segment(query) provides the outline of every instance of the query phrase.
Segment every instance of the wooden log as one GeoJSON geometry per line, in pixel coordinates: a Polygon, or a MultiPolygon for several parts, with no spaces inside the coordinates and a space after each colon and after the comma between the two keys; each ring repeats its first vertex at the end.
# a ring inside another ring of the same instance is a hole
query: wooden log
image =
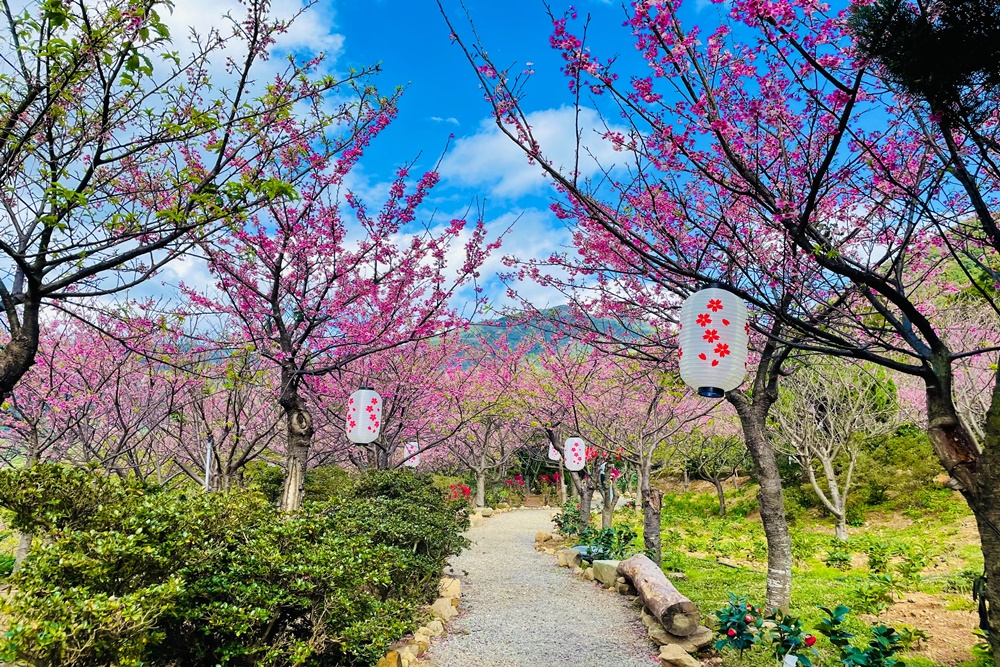
{"type": "Polygon", "coordinates": [[[619,563],[617,570],[618,574],[625,577],[636,589],[645,606],[653,616],[657,618],[666,631],[678,637],[685,637],[694,633],[700,625],[700,612],[696,605],[680,593],[666,577],[658,565],[643,554],[637,554],[619,563]]]}

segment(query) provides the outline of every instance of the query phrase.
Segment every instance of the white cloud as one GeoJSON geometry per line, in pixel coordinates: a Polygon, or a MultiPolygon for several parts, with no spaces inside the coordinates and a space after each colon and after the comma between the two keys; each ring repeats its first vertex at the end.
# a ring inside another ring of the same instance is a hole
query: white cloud
{"type": "MultiPolygon", "coordinates": [[[[290,53],[316,54],[323,51],[327,56],[326,69],[331,70],[337,58],[343,52],[344,36],[335,31],[335,16],[332,3],[317,3],[292,22],[284,33],[277,35],[275,43],[271,48],[271,58],[267,66],[260,69],[259,81],[264,81],[285,68],[286,64],[283,56],[290,53]]],[[[236,0],[175,0],[173,11],[163,10],[161,17],[170,29],[174,48],[184,55],[190,55],[193,47],[188,39],[191,29],[203,36],[216,28],[224,38],[232,34],[232,23],[226,15],[239,22],[246,17],[246,7],[236,0]]],[[[212,57],[210,69],[213,74],[222,74],[227,56],[240,63],[246,56],[242,42],[233,41],[221,52],[212,57]]],[[[270,15],[277,20],[289,20],[301,11],[304,3],[300,0],[274,0],[270,6],[270,15]]]]}
{"type": "Polygon", "coordinates": [[[437,122],[441,122],[451,124],[458,126],[460,124],[457,118],[452,117],[444,118],[436,116],[431,116],[430,120],[437,122]]]}
{"type": "MultiPolygon", "coordinates": [[[[538,165],[530,164],[522,151],[498,129],[491,118],[481,121],[479,133],[459,139],[442,163],[441,172],[443,178],[455,184],[479,187],[489,187],[493,197],[514,198],[544,190],[547,184],[538,165]]],[[[609,142],[601,138],[607,129],[596,111],[588,108],[580,109],[578,122],[573,107],[564,107],[533,112],[526,116],[535,137],[547,159],[564,173],[572,170],[577,146],[576,126],[579,122],[580,138],[580,176],[586,178],[597,176],[603,170],[610,170],[621,158],[621,154],[615,152],[609,142]]],[[[610,127],[610,129],[625,133],[625,128],[610,127]]]]}

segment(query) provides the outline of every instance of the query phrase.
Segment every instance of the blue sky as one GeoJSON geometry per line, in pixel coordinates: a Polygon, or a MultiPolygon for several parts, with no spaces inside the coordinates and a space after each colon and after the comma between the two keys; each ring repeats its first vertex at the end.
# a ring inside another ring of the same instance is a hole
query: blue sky
{"type": "MultiPolygon", "coordinates": [[[[389,89],[397,85],[405,86],[398,120],[377,140],[363,162],[362,173],[371,184],[388,180],[396,166],[421,154],[420,166],[432,167],[453,134],[454,138],[442,166],[442,180],[428,204],[450,218],[475,201],[484,202],[487,220],[493,232],[499,232],[518,218],[501,251],[522,257],[541,256],[566,246],[569,232],[548,212],[550,195],[546,181],[495,129],[475,75],[459,47],[450,40],[448,27],[433,0],[381,0],[374,2],[336,2],[332,18],[335,32],[343,36],[342,49],[336,60],[340,68],[381,62],[380,86],[389,89]]],[[[571,140],[568,83],[559,71],[560,58],[549,46],[550,23],[542,1],[490,2],[471,0],[467,5],[481,39],[498,65],[531,63],[534,71],[525,107],[533,113],[550,152],[568,155],[571,140]]],[[[619,36],[618,50],[628,50],[627,33],[620,27],[623,15],[621,7],[594,0],[584,0],[577,5],[581,13],[591,12],[595,24],[612,29],[599,31],[619,36]]],[[[529,284],[520,288],[540,306],[557,303],[559,296],[529,284]]],[[[451,19],[467,37],[468,22],[458,1],[448,0],[444,3],[451,19]]],[[[494,279],[486,288],[500,306],[507,303],[502,285],[494,279]]],[[[489,263],[488,274],[502,269],[498,257],[489,263]]]]}
{"type": "MultiPolygon", "coordinates": [[[[543,257],[568,247],[569,231],[547,210],[553,195],[539,168],[528,164],[523,155],[494,126],[474,72],[457,44],[453,43],[435,0],[319,0],[291,29],[276,48],[288,52],[327,51],[332,72],[379,63],[383,69],[375,83],[386,92],[404,86],[398,119],[375,141],[348,183],[373,208],[380,206],[397,167],[418,158],[417,172],[432,168],[454,135],[441,167],[442,180],[424,206],[423,213],[440,221],[463,215],[473,203],[483,207],[488,228],[496,235],[514,224],[501,250],[484,268],[485,290],[497,307],[512,305],[495,273],[502,271],[501,256],[508,253],[520,258],[543,257]]],[[[497,66],[517,65],[515,72],[530,66],[535,72],[526,88],[525,109],[548,158],[569,165],[574,146],[572,98],[560,69],[561,57],[548,45],[551,25],[542,0],[467,0],[468,8],[482,41],[497,66]]],[[[628,30],[622,27],[623,7],[600,0],[576,0],[580,16],[592,15],[589,39],[595,53],[637,60],[628,30]]],[[[177,0],[169,22],[175,38],[192,25],[203,31],[219,23],[226,10],[239,15],[237,0],[213,0],[207,13],[205,0],[177,0]]],[[[584,143],[606,167],[621,157],[597,138],[593,128],[602,126],[593,109],[583,110],[584,143]]],[[[167,282],[207,283],[204,267],[188,260],[170,268],[167,282]]],[[[533,285],[519,285],[519,292],[540,307],[561,303],[560,295],[533,285]]],[[[469,25],[459,0],[443,0],[448,15],[465,38],[469,38],[469,25]]],[[[302,7],[302,0],[272,0],[273,12],[288,17],[302,7]]],[[[580,165],[585,176],[597,174],[597,163],[580,165]]],[[[691,11],[703,11],[708,0],[696,0],[691,11]]],[[[553,11],[562,12],[567,6],[552,0],[553,11]]],[[[642,71],[643,63],[636,62],[627,70],[642,71]]]]}

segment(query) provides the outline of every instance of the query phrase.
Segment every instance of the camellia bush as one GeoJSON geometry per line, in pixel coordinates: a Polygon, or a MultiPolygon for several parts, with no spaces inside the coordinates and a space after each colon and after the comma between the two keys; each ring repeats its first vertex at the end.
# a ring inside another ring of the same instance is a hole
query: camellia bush
{"type": "Polygon", "coordinates": [[[265,497],[255,492],[215,493],[167,491],[65,467],[43,464],[24,471],[0,470],[0,505],[13,513],[12,524],[39,537],[4,600],[5,632],[0,638],[0,660],[15,664],[47,666],[148,665],[371,665],[390,643],[415,626],[416,606],[433,600],[444,561],[467,545],[461,533],[467,524],[464,508],[431,486],[430,480],[409,472],[377,472],[361,478],[330,502],[310,504],[297,513],[279,513],[265,497]]]}

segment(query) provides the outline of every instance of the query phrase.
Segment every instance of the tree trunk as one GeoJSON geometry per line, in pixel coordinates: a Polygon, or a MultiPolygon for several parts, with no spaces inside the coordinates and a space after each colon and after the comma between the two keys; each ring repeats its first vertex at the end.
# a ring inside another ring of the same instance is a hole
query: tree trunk
{"type": "MultiPolygon", "coordinates": [[[[15,559],[12,572],[15,573],[21,569],[24,561],[28,555],[34,538],[33,534],[19,531],[18,544],[15,551],[15,559]]],[[[25,465],[25,468],[30,468],[38,463],[40,459],[40,446],[37,423],[31,425],[31,431],[29,437],[29,448],[25,465]]]]}
{"type": "Polygon", "coordinates": [[[311,415],[308,410],[301,406],[290,410],[286,410],[286,429],[287,435],[286,472],[283,493],[280,507],[281,511],[293,511],[301,508],[305,475],[307,467],[309,450],[314,430],[311,415]]]}
{"type": "Polygon", "coordinates": [[[565,478],[565,470],[562,457],[559,458],[559,497],[561,505],[565,505],[567,498],[567,490],[565,478]]]}
{"type": "MultiPolygon", "coordinates": [[[[781,481],[773,447],[767,436],[766,419],[773,400],[757,395],[752,402],[740,394],[729,392],[727,398],[739,415],[745,442],[750,453],[760,486],[758,501],[768,549],[768,562],[766,604],[768,608],[788,609],[790,604],[792,563],[791,542],[784,508],[781,481]]],[[[765,391],[755,384],[755,394],[765,391]]]]}
{"type": "Polygon", "coordinates": [[[15,559],[12,572],[17,573],[21,568],[25,559],[28,555],[33,541],[33,535],[29,533],[21,532],[20,531],[18,544],[15,551],[15,559]]]}
{"type": "Polygon", "coordinates": [[[20,308],[20,313],[13,302],[4,302],[8,327],[11,332],[9,340],[0,349],[0,403],[8,398],[18,382],[34,363],[39,343],[39,314],[40,302],[35,298],[28,298],[20,308]]]}
{"type": "Polygon", "coordinates": [[[639,490],[641,507],[643,515],[643,539],[646,552],[655,563],[660,564],[662,559],[661,510],[663,493],[651,486],[651,472],[648,462],[640,470],[639,490]]]}
{"type": "Polygon", "coordinates": [[[610,493],[607,485],[602,490],[602,529],[611,528],[613,524],[613,518],[614,502],[612,493],[610,493]]]}
{"type": "Polygon", "coordinates": [[[583,530],[590,527],[591,517],[591,505],[593,489],[590,483],[590,477],[581,475],[577,470],[570,473],[574,489],[578,495],[580,511],[580,529],[583,530]]]}
{"type": "Polygon", "coordinates": [[[840,516],[836,516],[836,526],[835,533],[836,539],[847,542],[849,538],[846,520],[846,512],[842,512],[840,516]]]}
{"type": "Polygon", "coordinates": [[[984,561],[985,587],[984,596],[986,604],[980,607],[982,629],[986,630],[994,659],[1000,665],[1000,372],[999,368],[983,430],[982,454],[978,452],[973,436],[958,416],[951,398],[949,364],[947,377],[936,386],[929,383],[927,388],[929,436],[940,461],[948,473],[961,484],[961,490],[976,518],[984,561]]]}
{"type": "Polygon", "coordinates": [[[476,470],[476,507],[485,507],[485,472],[480,470],[476,470]]]}
{"type": "Polygon", "coordinates": [[[721,518],[726,516],[726,502],[722,482],[717,478],[712,478],[712,482],[716,490],[720,508],[719,514],[721,518]]]}

